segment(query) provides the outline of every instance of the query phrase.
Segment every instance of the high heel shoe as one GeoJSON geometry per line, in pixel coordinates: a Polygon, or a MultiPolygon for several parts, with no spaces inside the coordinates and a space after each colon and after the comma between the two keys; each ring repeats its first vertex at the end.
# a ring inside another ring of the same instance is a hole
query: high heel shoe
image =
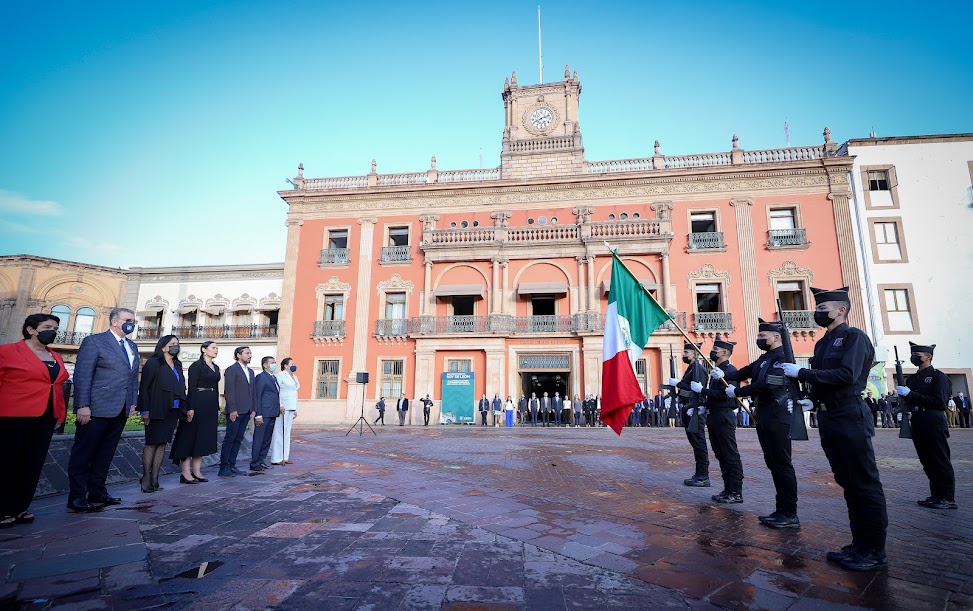
{"type": "Polygon", "coordinates": [[[196,484],[201,483],[195,479],[187,479],[182,475],[180,475],[180,483],[183,484],[196,484]]]}
{"type": "Polygon", "coordinates": [[[194,476],[196,482],[201,483],[205,483],[209,481],[208,479],[201,476],[193,475],[193,478],[194,476]]]}

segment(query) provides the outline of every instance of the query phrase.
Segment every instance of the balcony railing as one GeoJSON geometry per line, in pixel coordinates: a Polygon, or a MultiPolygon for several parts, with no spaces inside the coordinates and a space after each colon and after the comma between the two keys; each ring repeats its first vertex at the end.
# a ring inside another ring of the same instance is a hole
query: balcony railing
{"type": "Polygon", "coordinates": [[[680,327],[684,329],[686,328],[686,312],[682,311],[669,313],[673,316],[673,320],[666,321],[660,326],[660,330],[669,331],[676,331],[676,323],[680,327]]]}
{"type": "Polygon", "coordinates": [[[576,330],[575,319],[571,316],[537,315],[538,316],[517,317],[515,320],[515,328],[517,333],[552,333],[571,332],[576,330]]]}
{"type": "Polygon", "coordinates": [[[85,332],[58,332],[53,343],[59,345],[80,345],[84,338],[92,334],[91,333],[85,332]]]}
{"type": "Polygon", "coordinates": [[[314,322],[313,337],[345,337],[345,320],[322,320],[314,322]]]}
{"type": "Polygon", "coordinates": [[[157,327],[143,327],[141,326],[137,328],[136,335],[136,340],[145,340],[158,339],[160,336],[160,329],[157,327]]]}
{"type": "Polygon", "coordinates": [[[689,244],[688,249],[693,250],[720,249],[725,248],[723,232],[704,232],[700,233],[691,233],[688,235],[689,239],[689,244]]]}
{"type": "Polygon", "coordinates": [[[381,262],[406,262],[411,261],[411,246],[407,245],[402,246],[393,246],[383,247],[381,253],[381,262]]]}
{"type": "Polygon", "coordinates": [[[698,331],[711,330],[728,331],[733,329],[732,322],[732,315],[728,312],[709,312],[707,313],[696,313],[694,316],[694,328],[698,331]]]}
{"type": "Polygon", "coordinates": [[[819,326],[814,322],[814,311],[798,310],[794,311],[782,311],[783,320],[790,329],[815,329],[819,326]]]}
{"type": "Polygon", "coordinates": [[[330,248],[321,250],[320,255],[319,265],[343,265],[349,263],[349,248],[330,248]]]}
{"type": "Polygon", "coordinates": [[[376,321],[376,335],[382,337],[396,337],[408,335],[409,329],[409,319],[381,319],[376,321]]]}
{"type": "Polygon", "coordinates": [[[806,229],[802,228],[797,228],[793,229],[773,229],[768,231],[768,247],[799,246],[807,245],[806,229]]]}
{"type": "MultiPolygon", "coordinates": [[[[277,325],[191,325],[187,326],[174,326],[171,333],[181,339],[210,339],[233,338],[249,339],[272,338],[277,338],[277,325]]],[[[139,339],[143,339],[140,334],[139,339]]]]}
{"type": "Polygon", "coordinates": [[[599,312],[579,312],[574,315],[574,331],[604,331],[604,315],[599,312]]]}

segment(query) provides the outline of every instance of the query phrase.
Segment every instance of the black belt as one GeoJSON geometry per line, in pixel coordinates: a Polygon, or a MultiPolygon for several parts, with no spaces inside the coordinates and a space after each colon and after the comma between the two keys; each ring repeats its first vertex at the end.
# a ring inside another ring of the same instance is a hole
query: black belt
{"type": "Polygon", "coordinates": [[[197,388],[194,390],[199,391],[214,391],[217,389],[213,388],[197,388]]]}

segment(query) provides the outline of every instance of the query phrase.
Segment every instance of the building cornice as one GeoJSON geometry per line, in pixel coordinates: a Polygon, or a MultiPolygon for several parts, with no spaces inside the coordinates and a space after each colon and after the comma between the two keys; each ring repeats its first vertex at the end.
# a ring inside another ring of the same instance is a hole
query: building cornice
{"type": "Polygon", "coordinates": [[[163,267],[132,267],[124,272],[130,277],[138,277],[143,283],[156,282],[167,282],[252,279],[267,278],[283,278],[284,263],[267,263],[265,264],[230,265],[193,266],[163,267]]]}
{"type": "Polygon", "coordinates": [[[926,144],[948,142],[968,142],[973,141],[973,133],[957,133],[955,134],[938,134],[882,137],[854,139],[850,139],[842,145],[839,151],[846,151],[849,146],[874,146],[893,145],[916,144],[926,144]]]}
{"type": "Polygon", "coordinates": [[[49,258],[34,255],[20,254],[18,255],[0,255],[0,266],[16,265],[18,267],[24,267],[24,263],[33,263],[41,267],[53,267],[80,268],[86,271],[100,271],[115,274],[125,274],[126,270],[119,268],[115,268],[79,262],[49,258]]]}

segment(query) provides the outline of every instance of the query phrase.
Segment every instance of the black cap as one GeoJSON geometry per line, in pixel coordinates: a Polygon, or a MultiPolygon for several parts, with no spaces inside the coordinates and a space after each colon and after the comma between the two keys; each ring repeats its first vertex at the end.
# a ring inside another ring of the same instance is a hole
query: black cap
{"type": "Polygon", "coordinates": [[[736,342],[724,341],[726,340],[718,339],[714,341],[714,347],[723,349],[727,350],[732,353],[733,352],[733,348],[736,344],[736,342]]]}
{"type": "Polygon", "coordinates": [[[759,327],[757,331],[768,332],[784,333],[783,326],[778,322],[767,322],[762,319],[758,318],[759,327]]]}
{"type": "Polygon", "coordinates": [[[699,348],[701,348],[703,344],[701,343],[695,344],[688,342],[684,342],[684,351],[688,350],[692,350],[694,351],[699,348]]]}
{"type": "Polygon", "coordinates": [[[910,341],[909,343],[910,347],[912,353],[922,352],[923,353],[933,354],[936,345],[934,344],[926,346],[916,344],[910,341]]]}
{"type": "Polygon", "coordinates": [[[838,301],[850,302],[849,291],[848,287],[841,288],[832,290],[822,289],[811,287],[811,291],[815,301],[815,304],[818,305],[825,302],[838,301]]]}

